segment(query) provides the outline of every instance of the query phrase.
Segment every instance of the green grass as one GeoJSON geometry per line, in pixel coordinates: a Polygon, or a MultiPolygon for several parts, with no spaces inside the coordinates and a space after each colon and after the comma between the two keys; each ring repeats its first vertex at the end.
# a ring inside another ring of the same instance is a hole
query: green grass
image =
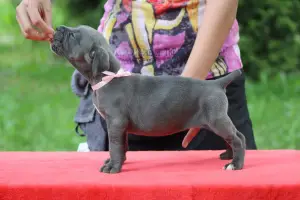
{"type": "MultiPolygon", "coordinates": [[[[76,150],[78,143],[85,140],[75,134],[73,118],[80,100],[70,90],[70,79],[73,69],[68,63],[52,54],[47,43],[38,43],[23,39],[15,19],[15,9],[8,1],[0,0],[0,89],[0,151],[43,151],[76,150]]],[[[253,122],[256,139],[259,149],[280,149],[285,148],[300,149],[300,122],[297,117],[300,110],[300,81],[297,74],[287,77],[280,74],[272,80],[268,80],[262,76],[262,81],[258,83],[247,82],[247,92],[249,108],[253,122]]],[[[63,11],[54,7],[55,16],[54,21],[55,25],[63,23],[63,11]]]]}
{"type": "Polygon", "coordinates": [[[300,123],[299,119],[300,103],[299,105],[300,97],[300,83],[299,74],[295,74],[288,77],[279,74],[278,77],[274,77],[272,80],[262,79],[262,82],[254,84],[248,81],[246,85],[247,90],[248,104],[250,113],[253,123],[255,136],[257,141],[257,144],[260,149],[300,149],[300,123]]]}
{"type": "MultiPolygon", "coordinates": [[[[0,150],[15,151],[15,150],[42,151],[76,150],[79,142],[83,141],[83,138],[77,136],[74,131],[74,124],[73,119],[79,100],[71,91],[70,86],[70,79],[73,69],[70,65],[63,60],[55,56],[50,50],[49,46],[46,42],[40,43],[25,40],[20,33],[19,28],[15,20],[15,11],[13,6],[5,1],[0,1],[0,19],[1,17],[0,25],[1,29],[0,36],[0,95],[0,150]]],[[[54,24],[60,24],[62,20],[62,16],[58,15],[61,11],[55,8],[56,15],[54,24]]]]}

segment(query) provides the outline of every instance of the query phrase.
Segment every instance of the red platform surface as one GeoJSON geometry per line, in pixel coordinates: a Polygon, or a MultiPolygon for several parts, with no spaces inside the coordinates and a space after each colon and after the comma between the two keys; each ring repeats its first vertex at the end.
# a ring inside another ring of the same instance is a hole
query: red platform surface
{"type": "Polygon", "coordinates": [[[127,160],[122,173],[112,175],[101,173],[97,171],[109,154],[106,152],[91,152],[87,153],[71,152],[0,152],[0,200],[59,200],[63,199],[74,200],[173,200],[241,200],[245,199],[278,200],[300,200],[300,151],[289,150],[275,151],[247,151],[246,156],[245,168],[240,171],[225,171],[221,168],[228,162],[219,160],[218,156],[222,151],[147,152],[128,152],[127,160]]]}

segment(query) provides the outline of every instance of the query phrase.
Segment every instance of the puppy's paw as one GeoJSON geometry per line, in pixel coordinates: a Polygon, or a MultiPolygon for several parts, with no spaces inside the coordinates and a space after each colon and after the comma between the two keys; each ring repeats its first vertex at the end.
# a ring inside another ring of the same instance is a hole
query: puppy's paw
{"type": "Polygon", "coordinates": [[[121,172],[121,165],[113,165],[109,160],[108,163],[106,163],[101,167],[100,172],[112,174],[121,172]]]}
{"type": "MultiPolygon", "coordinates": [[[[109,163],[110,162],[110,158],[109,158],[105,160],[104,163],[105,164],[109,163]]],[[[126,155],[123,162],[123,164],[126,160],[126,155]]]]}
{"type": "Polygon", "coordinates": [[[222,168],[225,170],[240,170],[244,167],[240,164],[238,164],[231,162],[233,163],[229,163],[227,164],[222,168]]]}
{"type": "Polygon", "coordinates": [[[226,151],[220,154],[220,159],[223,160],[228,160],[233,159],[233,153],[231,149],[227,149],[226,151]]]}
{"type": "Polygon", "coordinates": [[[104,163],[105,164],[109,163],[110,162],[110,158],[109,158],[105,160],[104,163]]]}

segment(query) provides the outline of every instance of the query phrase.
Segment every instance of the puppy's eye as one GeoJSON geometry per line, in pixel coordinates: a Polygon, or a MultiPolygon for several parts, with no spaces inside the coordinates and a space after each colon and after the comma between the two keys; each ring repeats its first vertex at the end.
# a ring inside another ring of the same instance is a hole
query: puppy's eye
{"type": "Polygon", "coordinates": [[[75,36],[73,32],[71,32],[69,33],[70,37],[73,37],[74,39],[75,36]]]}
{"type": "Polygon", "coordinates": [[[95,51],[91,51],[89,54],[90,58],[93,59],[95,55],[95,51]]]}

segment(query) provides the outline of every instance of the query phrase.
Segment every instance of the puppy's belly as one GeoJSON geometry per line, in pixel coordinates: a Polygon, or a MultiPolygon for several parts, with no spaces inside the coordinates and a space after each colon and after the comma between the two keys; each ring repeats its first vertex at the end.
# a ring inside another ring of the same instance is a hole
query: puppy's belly
{"type": "Polygon", "coordinates": [[[168,108],[167,111],[159,106],[152,106],[151,109],[145,110],[138,112],[136,109],[135,113],[139,113],[129,117],[130,121],[127,131],[129,133],[137,135],[152,136],[165,136],[174,134],[192,128],[196,128],[201,126],[201,114],[198,110],[193,107],[195,106],[191,106],[185,105],[187,106],[175,106],[172,108],[168,108]]]}
{"type": "Polygon", "coordinates": [[[140,123],[131,123],[127,130],[128,133],[137,135],[146,136],[165,136],[174,134],[188,129],[191,128],[188,123],[184,122],[185,121],[176,120],[176,122],[174,121],[171,123],[159,123],[158,121],[154,122],[155,121],[140,123]]]}
{"type": "Polygon", "coordinates": [[[152,130],[153,131],[148,131],[137,129],[129,129],[128,128],[127,133],[141,136],[165,136],[174,134],[182,131],[187,130],[187,129],[168,130],[162,130],[158,131],[152,130]]]}

